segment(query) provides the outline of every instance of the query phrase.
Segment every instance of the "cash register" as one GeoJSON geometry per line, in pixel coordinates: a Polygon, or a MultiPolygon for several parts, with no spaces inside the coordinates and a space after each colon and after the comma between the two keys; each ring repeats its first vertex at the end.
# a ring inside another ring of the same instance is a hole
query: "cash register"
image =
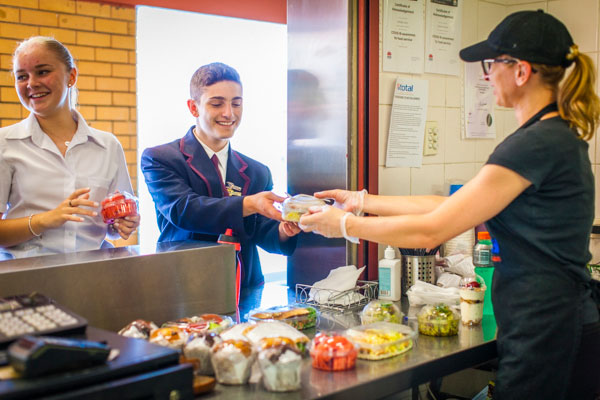
{"type": "Polygon", "coordinates": [[[177,351],[149,343],[143,340],[123,337],[112,332],[88,326],[85,319],[43,295],[36,293],[0,298],[0,354],[0,364],[6,364],[0,372],[0,398],[5,399],[104,399],[108,398],[112,400],[137,398],[152,399],[193,399],[192,383],[193,373],[191,364],[179,364],[179,355],[177,351]]]}

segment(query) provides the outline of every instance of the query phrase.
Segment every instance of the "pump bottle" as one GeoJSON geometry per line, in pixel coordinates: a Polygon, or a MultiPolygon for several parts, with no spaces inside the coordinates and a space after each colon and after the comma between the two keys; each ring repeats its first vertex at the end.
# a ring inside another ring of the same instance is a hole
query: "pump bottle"
{"type": "Polygon", "coordinates": [[[379,281],[379,299],[395,301],[399,301],[401,297],[401,260],[395,258],[395,251],[391,246],[387,246],[384,252],[384,258],[379,261],[378,271],[379,281]]]}

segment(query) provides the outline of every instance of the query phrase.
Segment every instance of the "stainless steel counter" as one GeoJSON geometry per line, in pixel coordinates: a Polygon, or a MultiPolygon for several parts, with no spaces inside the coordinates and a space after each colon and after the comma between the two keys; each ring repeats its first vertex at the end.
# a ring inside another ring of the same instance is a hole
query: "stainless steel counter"
{"type": "MultiPolygon", "coordinates": [[[[485,316],[482,326],[475,328],[460,327],[459,335],[451,337],[433,337],[419,335],[412,350],[402,355],[379,361],[358,360],[354,370],[339,372],[327,372],[312,368],[310,356],[303,360],[302,371],[302,389],[296,392],[282,393],[267,392],[259,382],[241,386],[227,386],[218,384],[212,393],[202,396],[203,399],[326,399],[347,399],[351,398],[376,399],[406,390],[434,379],[492,360],[496,358],[495,325],[493,317],[485,316]]],[[[293,292],[279,286],[267,284],[264,288],[247,291],[240,304],[240,313],[243,317],[250,310],[256,307],[292,303],[295,297],[293,292]]],[[[322,313],[317,327],[303,332],[312,337],[319,330],[342,329],[360,323],[357,313],[322,313]]],[[[408,304],[401,304],[406,312],[408,304]]]]}
{"type": "Polygon", "coordinates": [[[137,246],[42,256],[4,261],[0,262],[0,296],[6,296],[38,292],[50,297],[88,320],[90,325],[112,331],[116,331],[135,319],[144,319],[162,323],[169,320],[210,311],[223,314],[235,312],[235,253],[233,245],[223,245],[210,242],[172,242],[159,244],[155,252],[141,253],[137,246]]]}

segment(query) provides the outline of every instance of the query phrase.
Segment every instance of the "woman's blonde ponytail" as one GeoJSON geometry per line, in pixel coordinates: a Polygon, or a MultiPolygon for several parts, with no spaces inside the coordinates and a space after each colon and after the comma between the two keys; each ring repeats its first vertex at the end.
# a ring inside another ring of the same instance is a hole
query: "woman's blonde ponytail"
{"type": "Polygon", "coordinates": [[[580,53],[576,45],[573,45],[567,59],[571,58],[573,61],[573,69],[559,88],[557,99],[558,106],[561,117],[569,122],[572,127],[577,130],[579,137],[585,140],[590,140],[593,136],[597,128],[600,117],[600,100],[597,95],[595,89],[596,75],[594,64],[590,57],[585,54],[580,53]]]}

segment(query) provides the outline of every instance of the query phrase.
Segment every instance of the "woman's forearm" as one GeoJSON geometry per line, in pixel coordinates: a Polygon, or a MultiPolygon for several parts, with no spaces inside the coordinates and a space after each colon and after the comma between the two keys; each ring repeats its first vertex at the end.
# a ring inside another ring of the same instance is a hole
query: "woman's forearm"
{"type": "Polygon", "coordinates": [[[440,196],[389,196],[365,195],[363,211],[372,215],[387,216],[396,215],[419,214],[424,214],[432,211],[445,201],[448,197],[440,196]]]}
{"type": "Polygon", "coordinates": [[[9,247],[17,245],[32,239],[33,238],[40,235],[44,230],[39,223],[39,214],[34,214],[31,218],[27,217],[11,219],[0,219],[0,247],[9,247]]]}

